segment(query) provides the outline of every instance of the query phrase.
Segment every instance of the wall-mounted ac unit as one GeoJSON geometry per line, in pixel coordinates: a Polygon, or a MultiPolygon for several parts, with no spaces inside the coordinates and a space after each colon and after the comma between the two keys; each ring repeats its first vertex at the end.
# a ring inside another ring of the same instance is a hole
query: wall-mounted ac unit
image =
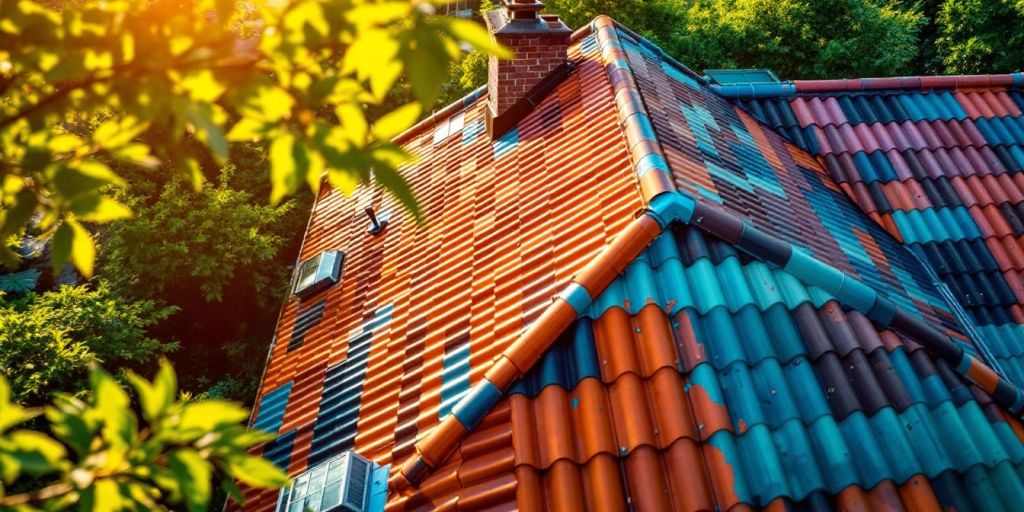
{"type": "Polygon", "coordinates": [[[300,263],[295,276],[292,292],[302,300],[337,283],[340,278],[345,255],[342,251],[325,251],[300,263]]]}
{"type": "Polygon", "coordinates": [[[347,451],[308,470],[295,478],[290,486],[282,490],[277,505],[276,512],[362,512],[368,510],[370,487],[373,465],[370,461],[351,451],[347,451]]]}

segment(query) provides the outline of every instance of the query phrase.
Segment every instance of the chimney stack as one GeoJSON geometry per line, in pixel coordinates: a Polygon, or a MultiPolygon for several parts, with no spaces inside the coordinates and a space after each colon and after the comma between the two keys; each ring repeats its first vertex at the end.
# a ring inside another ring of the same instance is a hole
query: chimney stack
{"type": "Polygon", "coordinates": [[[567,68],[567,52],[572,32],[556,15],[542,15],[543,4],[535,0],[503,0],[504,8],[492,10],[484,15],[487,25],[497,42],[515,51],[515,58],[508,60],[501,60],[494,56],[489,57],[488,82],[489,130],[495,139],[513,126],[533,107],[531,95],[544,86],[540,83],[555,71],[567,68]]]}

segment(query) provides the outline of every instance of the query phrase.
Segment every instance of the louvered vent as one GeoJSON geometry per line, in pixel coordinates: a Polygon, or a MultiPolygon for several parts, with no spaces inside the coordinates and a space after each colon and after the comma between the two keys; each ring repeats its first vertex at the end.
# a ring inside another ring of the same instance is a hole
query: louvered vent
{"type": "Polygon", "coordinates": [[[366,459],[351,451],[347,451],[342,454],[312,468],[294,479],[291,486],[282,490],[278,503],[277,512],[362,512],[367,510],[367,499],[373,464],[366,459]]]}
{"type": "Polygon", "coordinates": [[[297,270],[292,292],[302,300],[337,283],[340,277],[345,255],[340,251],[326,251],[302,262],[297,270]]]}

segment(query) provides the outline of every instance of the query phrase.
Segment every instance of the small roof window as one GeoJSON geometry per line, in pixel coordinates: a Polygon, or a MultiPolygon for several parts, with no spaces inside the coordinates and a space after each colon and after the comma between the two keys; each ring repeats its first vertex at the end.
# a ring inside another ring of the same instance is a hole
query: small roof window
{"type": "Polygon", "coordinates": [[[346,255],[340,251],[325,251],[299,264],[293,286],[293,293],[301,299],[307,298],[337,283],[340,278],[343,263],[346,255]]]}
{"type": "Polygon", "coordinates": [[[433,139],[433,144],[436,145],[444,141],[452,135],[460,134],[464,126],[464,112],[459,112],[439,123],[435,129],[433,139]]]}

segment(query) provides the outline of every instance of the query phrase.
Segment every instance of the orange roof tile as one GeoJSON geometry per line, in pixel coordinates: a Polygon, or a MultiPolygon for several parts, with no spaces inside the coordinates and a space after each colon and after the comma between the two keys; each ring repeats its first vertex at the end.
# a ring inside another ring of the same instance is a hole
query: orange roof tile
{"type": "MultiPolygon", "coordinates": [[[[283,309],[260,395],[286,396],[279,435],[263,452],[293,474],[350,447],[381,465],[392,464],[387,510],[742,510],[751,508],[866,509],[1007,508],[1024,499],[1024,446],[1016,419],[1024,394],[979,360],[950,305],[899,242],[853,205],[878,201],[873,192],[834,180],[815,158],[708,88],[700,79],[642,38],[602,17],[575,35],[569,53],[576,66],[512,131],[492,142],[483,126],[487,99],[478,93],[440,112],[399,139],[418,159],[403,168],[428,220],[419,226],[378,188],[363,186],[349,199],[324,187],[314,206],[301,257],[336,248],[347,253],[342,282],[304,303],[292,298],[283,309]],[[301,311],[324,299],[323,319],[304,331],[302,345],[290,344],[301,311]],[[361,209],[370,205],[391,219],[383,236],[371,236],[361,209]]],[[[827,118],[842,126],[843,108],[836,100],[815,98],[792,106],[803,127],[827,118]]],[[[871,147],[898,144],[871,128],[833,137],[837,146],[860,137],[871,147]]],[[[920,205],[921,188],[889,187],[884,196],[906,204],[920,205]]],[[[966,99],[980,114],[1011,104],[1005,96],[966,99]]],[[[248,510],[272,510],[276,494],[248,491],[248,510]]],[[[1015,245],[986,243],[1007,263],[1019,253],[1015,245]]],[[[982,195],[995,185],[972,179],[960,185],[982,195]]],[[[920,138],[956,137],[939,127],[920,138]]],[[[1012,238],[1010,227],[995,221],[993,230],[1012,238]]]]}

